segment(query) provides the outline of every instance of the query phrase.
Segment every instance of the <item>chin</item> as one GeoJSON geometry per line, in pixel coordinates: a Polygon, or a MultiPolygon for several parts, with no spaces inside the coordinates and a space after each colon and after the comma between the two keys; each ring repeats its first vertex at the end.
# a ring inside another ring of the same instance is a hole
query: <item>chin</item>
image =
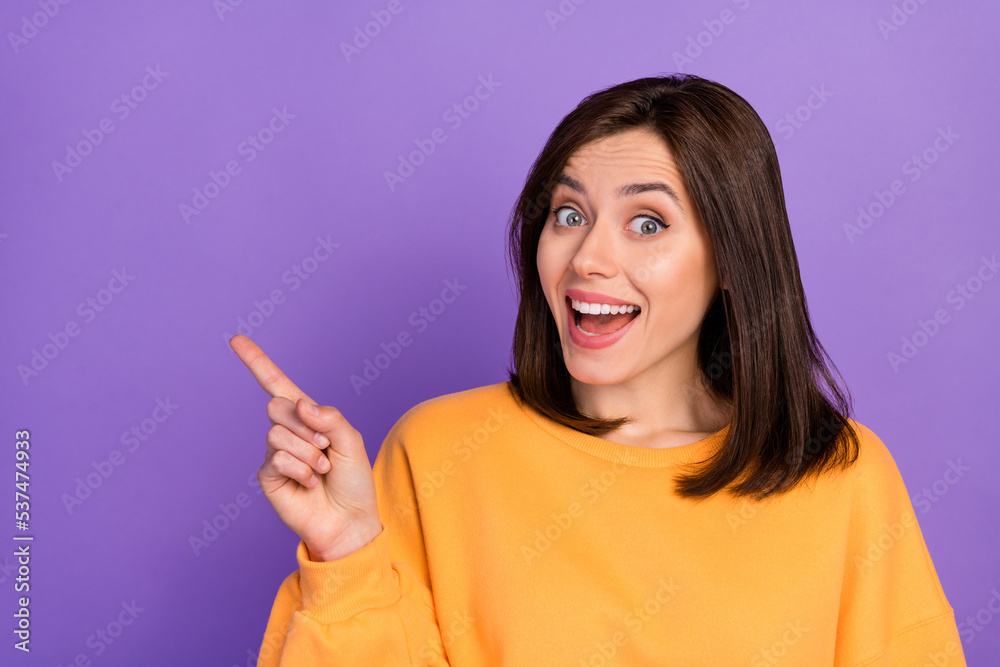
{"type": "Polygon", "coordinates": [[[629,378],[618,372],[604,364],[589,364],[571,363],[566,365],[567,370],[572,378],[579,382],[590,385],[604,386],[620,384],[629,378]]]}

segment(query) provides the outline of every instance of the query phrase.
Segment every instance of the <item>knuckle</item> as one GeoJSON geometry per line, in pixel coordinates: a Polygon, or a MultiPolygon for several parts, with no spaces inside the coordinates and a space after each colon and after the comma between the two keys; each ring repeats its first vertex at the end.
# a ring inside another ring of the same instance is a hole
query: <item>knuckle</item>
{"type": "Polygon", "coordinates": [[[280,424],[276,424],[269,429],[267,434],[266,441],[268,445],[277,448],[285,438],[286,428],[280,424]]]}
{"type": "Polygon", "coordinates": [[[274,468],[283,474],[285,474],[294,470],[297,459],[291,454],[285,450],[277,450],[272,457],[272,464],[274,468]]]}
{"type": "Polygon", "coordinates": [[[277,450],[271,455],[270,459],[271,465],[276,469],[282,468],[286,460],[287,453],[283,450],[277,450]]]}
{"type": "Polygon", "coordinates": [[[274,372],[270,373],[265,376],[265,382],[269,387],[277,383],[285,377],[285,374],[281,370],[277,369],[274,372]]]}
{"type": "Polygon", "coordinates": [[[360,440],[362,437],[360,432],[351,424],[345,420],[344,420],[341,426],[341,430],[344,438],[351,440],[360,440]]]}
{"type": "Polygon", "coordinates": [[[276,421],[280,417],[287,413],[288,398],[280,397],[273,397],[268,401],[266,409],[267,415],[272,421],[276,421]]]}
{"type": "Polygon", "coordinates": [[[334,427],[341,427],[346,421],[342,413],[335,406],[320,406],[321,414],[327,423],[331,424],[334,427]]]}

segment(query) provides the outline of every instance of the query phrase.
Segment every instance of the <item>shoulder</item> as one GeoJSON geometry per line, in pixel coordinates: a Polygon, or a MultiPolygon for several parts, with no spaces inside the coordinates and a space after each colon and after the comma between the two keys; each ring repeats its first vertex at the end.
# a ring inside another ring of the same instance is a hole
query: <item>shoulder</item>
{"type": "Polygon", "coordinates": [[[449,444],[455,440],[470,436],[478,429],[484,428],[493,433],[500,426],[511,423],[523,414],[510,390],[508,383],[504,381],[447,394],[422,401],[405,412],[390,430],[388,438],[413,443],[429,439],[449,444]]]}
{"type": "Polygon", "coordinates": [[[443,395],[425,400],[412,407],[400,418],[399,423],[412,424],[421,422],[466,421],[469,416],[475,417],[481,412],[490,408],[500,408],[507,409],[517,406],[506,382],[499,382],[443,395]]]}
{"type": "Polygon", "coordinates": [[[860,508],[881,506],[888,507],[898,512],[908,503],[905,483],[890,449],[872,429],[854,420],[848,420],[858,436],[858,457],[852,469],[852,494],[856,511],[864,511],[860,508]]]}
{"type": "MultiPolygon", "coordinates": [[[[856,437],[856,442],[852,440],[847,429],[842,429],[837,438],[838,449],[834,459],[806,483],[805,487],[810,487],[814,481],[829,492],[847,500],[853,497],[856,501],[859,492],[863,495],[868,491],[891,489],[897,492],[902,482],[898,468],[889,449],[880,437],[869,427],[854,419],[848,418],[847,422],[856,437]]],[[[823,420],[823,426],[807,444],[806,453],[807,457],[817,438],[822,443],[828,443],[832,437],[830,422],[823,420]]]]}
{"type": "Polygon", "coordinates": [[[898,474],[898,469],[890,450],[880,437],[869,427],[853,419],[848,419],[858,437],[858,454],[856,465],[859,475],[884,474],[891,472],[898,474]]]}

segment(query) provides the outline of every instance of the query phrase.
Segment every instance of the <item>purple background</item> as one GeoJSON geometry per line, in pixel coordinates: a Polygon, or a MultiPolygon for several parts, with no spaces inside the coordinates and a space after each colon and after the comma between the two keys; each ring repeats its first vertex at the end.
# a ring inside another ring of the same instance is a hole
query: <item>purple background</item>
{"type": "Polygon", "coordinates": [[[0,663],[70,664],[80,653],[100,665],[252,665],[278,585],[295,567],[295,537],[252,484],[263,458],[267,397],[224,341],[244,317],[255,323],[251,336],[305,392],[342,410],[365,437],[372,460],[388,429],[405,410],[426,398],[504,380],[516,306],[504,260],[505,222],[529,167],[557,122],[587,94],[625,80],[674,71],[692,72],[725,84],[750,101],[770,129],[780,158],[791,225],[814,326],[854,394],[857,418],[883,438],[901,470],[942,584],[959,620],[980,613],[981,630],[962,625],[968,663],[981,666],[1000,653],[1000,619],[986,607],[999,584],[997,331],[1000,282],[984,262],[1000,251],[995,199],[1000,10],[995,2],[669,2],[562,2],[533,2],[407,3],[348,61],[341,49],[388,3],[245,2],[220,15],[213,2],[69,2],[34,30],[23,25],[47,2],[15,0],[2,4],[0,299],[3,320],[0,490],[0,611],[0,663]],[[15,430],[31,429],[31,656],[12,649],[15,430]],[[414,340],[359,394],[349,380],[403,331],[414,340]],[[384,177],[438,127],[447,138],[393,190],[384,177]],[[190,540],[243,493],[250,505],[196,555],[190,540]],[[180,211],[232,159],[241,169],[188,223],[180,211]],[[66,498],[117,449],[122,462],[82,503],[66,508],[66,498]],[[106,117],[115,127],[68,173],[53,168],[106,117]],[[438,297],[447,279],[468,287],[421,331],[410,317],[438,297]],[[239,146],[268,125],[275,107],[294,116],[250,162],[239,146]],[[158,399],[179,406],[131,452],[121,435],[152,417],[158,399]],[[133,601],[142,611],[111,645],[89,638],[133,601]],[[457,127],[445,112],[475,92],[481,76],[496,84],[457,127]],[[325,262],[305,261],[306,281],[290,277],[317,246],[317,236],[340,245],[325,262]],[[847,233],[861,206],[880,214],[860,235],[847,233]],[[145,78],[149,89],[124,119],[122,101],[145,78]],[[919,348],[895,369],[888,358],[916,335],[919,348]],[[36,351],[53,357],[36,375],[20,376],[36,351]],[[134,277],[120,293],[102,292],[121,268],[134,277]],[[277,288],[284,300],[262,315],[250,315],[277,288]],[[111,296],[99,313],[78,304],[111,296]],[[927,151],[926,171],[907,162],[927,151]],[[939,309],[948,321],[928,326],[939,309]],[[79,335],[59,337],[74,322],[79,335]]]}

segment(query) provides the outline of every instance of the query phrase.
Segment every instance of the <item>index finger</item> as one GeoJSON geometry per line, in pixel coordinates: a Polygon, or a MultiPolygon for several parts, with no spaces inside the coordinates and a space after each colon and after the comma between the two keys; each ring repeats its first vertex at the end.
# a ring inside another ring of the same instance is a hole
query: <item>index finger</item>
{"type": "Polygon", "coordinates": [[[237,355],[249,369],[263,389],[272,397],[283,397],[295,402],[301,397],[313,404],[317,403],[298,387],[281,371],[253,341],[242,335],[235,335],[229,342],[231,347],[237,355]]]}

